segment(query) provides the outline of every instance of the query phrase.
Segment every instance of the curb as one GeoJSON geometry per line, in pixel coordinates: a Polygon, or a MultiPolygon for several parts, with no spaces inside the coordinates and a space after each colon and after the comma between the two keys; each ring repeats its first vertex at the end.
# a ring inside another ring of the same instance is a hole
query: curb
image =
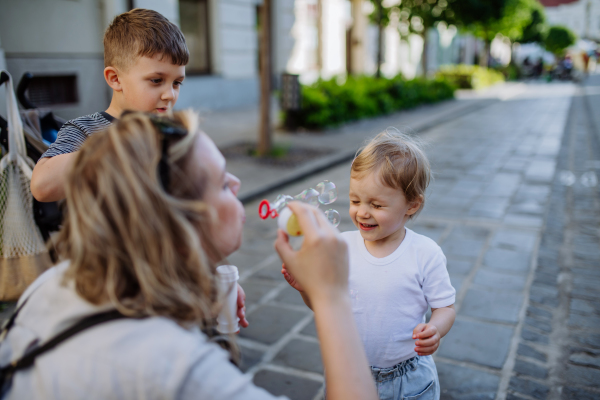
{"type": "MultiPolygon", "coordinates": [[[[327,156],[298,168],[287,176],[276,182],[264,185],[246,193],[238,198],[244,205],[263,196],[269,192],[324,170],[338,165],[351,160],[355,157],[357,149],[346,150],[327,156]]],[[[493,98],[473,102],[469,104],[450,115],[441,115],[436,118],[412,125],[411,128],[416,132],[420,134],[442,124],[483,109],[501,101],[500,99],[493,98]]]]}

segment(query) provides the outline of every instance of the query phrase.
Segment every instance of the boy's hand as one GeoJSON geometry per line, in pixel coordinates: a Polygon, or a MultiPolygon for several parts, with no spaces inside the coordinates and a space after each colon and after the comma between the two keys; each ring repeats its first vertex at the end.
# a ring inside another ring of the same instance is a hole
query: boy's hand
{"type": "Polygon", "coordinates": [[[285,264],[282,264],[282,270],[281,272],[283,275],[288,284],[298,291],[300,292],[304,292],[304,290],[302,287],[294,278],[286,268],[285,264]]]}
{"type": "Polygon", "coordinates": [[[237,315],[239,318],[239,323],[241,327],[245,328],[249,326],[249,323],[246,318],[245,311],[246,313],[245,300],[245,293],[242,287],[238,284],[237,285],[237,290],[238,294],[237,299],[237,315]]]}
{"type": "Polygon", "coordinates": [[[436,326],[430,323],[426,324],[422,323],[416,326],[413,331],[413,339],[416,339],[415,344],[415,352],[420,356],[425,356],[433,354],[438,348],[441,337],[436,326]]]}

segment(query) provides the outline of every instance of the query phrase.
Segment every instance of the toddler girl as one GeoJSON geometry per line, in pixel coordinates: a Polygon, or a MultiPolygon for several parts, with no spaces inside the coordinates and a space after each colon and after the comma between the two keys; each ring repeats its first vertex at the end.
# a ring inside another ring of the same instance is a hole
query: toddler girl
{"type": "MultiPolygon", "coordinates": [[[[380,399],[439,399],[440,391],[436,367],[431,355],[438,349],[440,339],[448,333],[455,319],[455,291],[451,284],[446,267],[446,259],[440,247],[432,240],[405,227],[406,223],[417,215],[424,206],[426,189],[430,179],[429,162],[418,142],[396,130],[389,129],[372,139],[358,154],[351,166],[350,197],[350,217],[359,230],[342,233],[343,238],[348,243],[350,266],[349,285],[354,315],[376,383],[380,399]],[[430,321],[426,323],[425,316],[429,306],[432,310],[430,321]]],[[[284,266],[282,271],[287,281],[301,293],[310,308],[310,303],[297,283],[284,266]]]]}

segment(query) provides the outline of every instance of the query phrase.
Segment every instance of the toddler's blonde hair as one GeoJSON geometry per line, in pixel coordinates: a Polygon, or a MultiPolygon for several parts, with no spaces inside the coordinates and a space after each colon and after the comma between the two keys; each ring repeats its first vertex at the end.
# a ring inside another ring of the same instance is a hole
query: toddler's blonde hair
{"type": "Polygon", "coordinates": [[[413,219],[423,208],[425,204],[425,193],[431,178],[431,171],[430,164],[423,149],[423,143],[415,137],[401,132],[397,128],[390,127],[379,134],[359,150],[351,166],[351,175],[359,177],[367,173],[377,171],[382,182],[393,189],[401,190],[408,202],[420,201],[421,205],[418,211],[409,217],[413,219]]]}

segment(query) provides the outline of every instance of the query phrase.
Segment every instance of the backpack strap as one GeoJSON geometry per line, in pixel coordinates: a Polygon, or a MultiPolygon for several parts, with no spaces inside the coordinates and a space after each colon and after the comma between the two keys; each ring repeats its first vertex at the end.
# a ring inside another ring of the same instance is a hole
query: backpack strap
{"type": "Polygon", "coordinates": [[[38,347],[28,353],[21,358],[13,361],[8,365],[0,368],[0,375],[10,376],[19,370],[26,369],[32,366],[38,356],[52,349],[66,340],[83,331],[100,324],[125,318],[135,318],[126,316],[115,310],[105,312],[96,314],[84,318],[71,327],[66,329],[38,347]]]}

